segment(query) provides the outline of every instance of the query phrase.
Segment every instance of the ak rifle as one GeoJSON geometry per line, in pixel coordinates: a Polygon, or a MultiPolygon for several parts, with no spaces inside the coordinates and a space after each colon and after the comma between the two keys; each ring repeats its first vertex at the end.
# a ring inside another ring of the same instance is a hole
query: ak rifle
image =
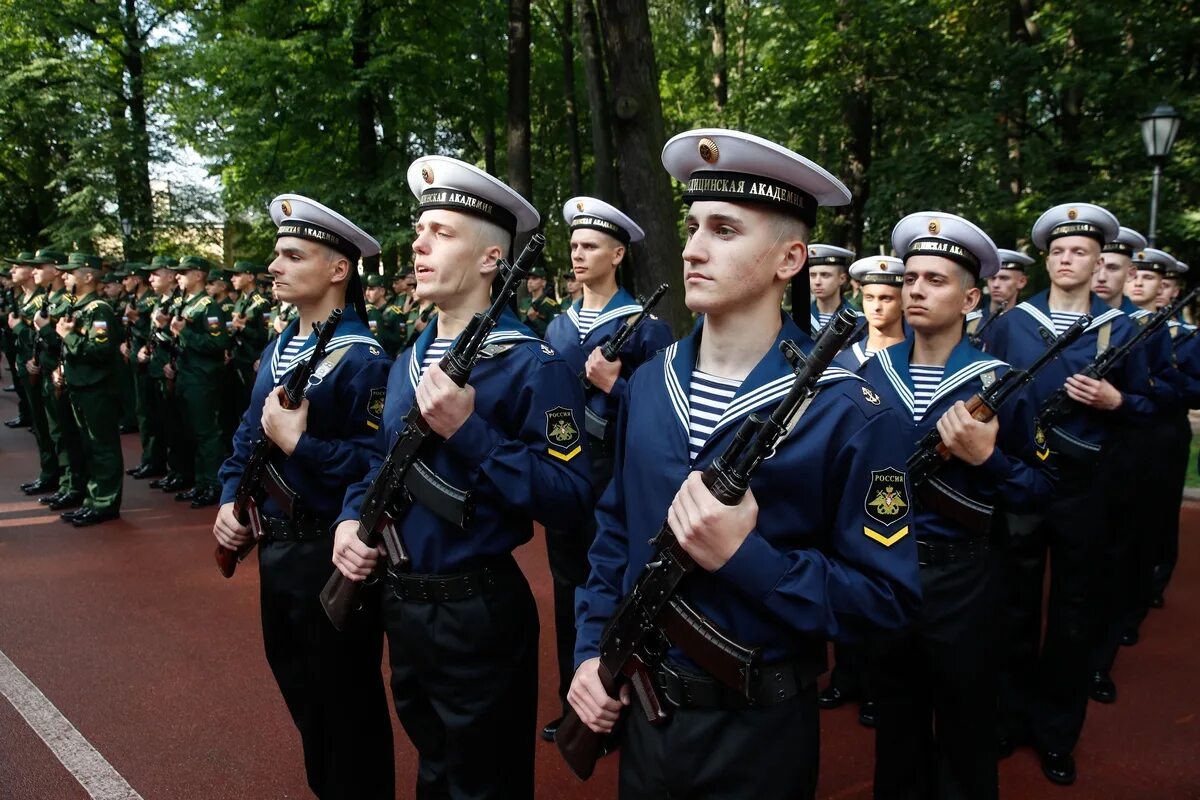
{"type": "MultiPolygon", "coordinates": [[[[264,433],[255,441],[236,488],[233,504],[233,512],[239,523],[251,529],[251,539],[234,551],[218,544],[214,556],[223,577],[232,578],[238,564],[245,559],[263,537],[263,529],[259,507],[268,494],[291,516],[295,496],[270,460],[278,449],[264,433]]],[[[310,378],[325,357],[328,346],[341,319],[343,311],[339,308],[333,310],[323,324],[313,323],[317,338],[311,357],[294,369],[284,387],[283,407],[292,410],[299,408],[307,391],[310,378]]]]}
{"type": "MultiPolygon", "coordinates": [[[[618,359],[620,351],[631,338],[646,319],[650,318],[651,313],[665,294],[669,287],[667,283],[661,283],[647,301],[641,297],[637,298],[638,305],[642,307],[642,311],[627,318],[625,322],[615,335],[605,341],[601,346],[601,354],[605,360],[611,363],[618,359]]],[[[578,375],[584,386],[585,392],[593,387],[586,377],[586,370],[578,375]]]]}
{"type": "Polygon", "coordinates": [[[968,333],[968,340],[972,347],[978,348],[983,340],[983,335],[987,328],[997,319],[1007,312],[1008,304],[1002,300],[995,314],[990,315],[986,321],[973,333],[968,333]]]}
{"type": "MultiPolygon", "coordinates": [[[[649,723],[660,724],[667,716],[658,699],[650,671],[662,661],[672,641],[704,670],[723,684],[747,696],[759,651],[732,641],[678,596],[677,589],[697,564],[681,546],[666,521],[653,541],[654,555],[618,607],[601,636],[598,675],[609,697],[619,699],[622,685],[631,683],[649,723]]],[[[809,356],[805,357],[790,340],[780,344],[796,375],[789,392],[767,418],[752,414],[742,423],[730,444],[702,474],[703,483],[722,504],[733,506],[741,501],[757,468],[791,430],[816,389],[818,379],[857,328],[858,318],[854,310],[840,309],[823,328],[809,356]]],[[[597,759],[607,751],[605,737],[585,726],[573,709],[568,709],[555,736],[556,745],[574,774],[584,781],[592,774],[597,759]]]]}
{"type": "MultiPolygon", "coordinates": [[[[1133,336],[1122,345],[1107,349],[1095,357],[1079,374],[1095,380],[1103,380],[1131,352],[1163,326],[1200,293],[1199,285],[1174,302],[1155,311],[1133,336]]],[[[1047,436],[1079,407],[1078,403],[1070,398],[1064,385],[1046,399],[1037,412],[1037,424],[1041,433],[1047,436]]]]}
{"type": "MultiPolygon", "coordinates": [[[[414,501],[411,476],[421,470],[427,484],[450,488],[419,459],[440,440],[422,416],[415,400],[404,416],[401,428],[377,474],[363,497],[357,534],[361,542],[372,548],[382,545],[391,569],[402,571],[408,568],[410,560],[394,523],[414,501]]],[[[500,268],[504,283],[486,312],[476,313],[438,365],[455,384],[461,387],[466,385],[488,337],[515,295],[519,285],[539,258],[547,240],[540,234],[535,234],[511,268],[501,259],[500,268]]],[[[336,630],[344,630],[352,613],[359,607],[358,597],[363,582],[348,579],[336,568],[320,594],[320,601],[336,630]]],[[[461,510],[461,526],[469,523],[473,507],[469,493],[460,493],[456,503],[461,510]]]]}

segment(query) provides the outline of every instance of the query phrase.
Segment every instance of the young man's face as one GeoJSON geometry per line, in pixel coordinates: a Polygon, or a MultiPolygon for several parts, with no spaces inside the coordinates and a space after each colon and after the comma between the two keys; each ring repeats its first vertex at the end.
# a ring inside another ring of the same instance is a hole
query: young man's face
{"type": "Polygon", "coordinates": [[[893,325],[901,319],[903,312],[901,288],[896,286],[868,283],[863,285],[861,291],[862,309],[869,325],[875,329],[884,329],[893,325]]]}
{"type": "Polygon", "coordinates": [[[531,276],[527,278],[527,288],[530,294],[539,295],[544,291],[546,280],[541,277],[531,276]]]}
{"type": "Polygon", "coordinates": [[[417,296],[424,302],[443,303],[473,289],[481,279],[481,266],[483,254],[479,241],[479,221],[471,215],[446,209],[431,209],[422,213],[416,224],[413,246],[417,296]]]}
{"type": "Polygon", "coordinates": [[[114,299],[118,297],[122,294],[123,288],[121,282],[111,282],[103,284],[104,294],[108,299],[114,299]]]}
{"type": "Polygon", "coordinates": [[[1062,290],[1071,291],[1083,286],[1090,286],[1093,274],[1100,267],[1101,247],[1097,241],[1089,237],[1076,235],[1059,237],[1050,242],[1046,260],[1046,266],[1051,283],[1062,290]]]}
{"type": "Polygon", "coordinates": [[[1162,276],[1154,271],[1140,269],[1135,272],[1131,283],[1129,295],[1131,300],[1139,306],[1145,306],[1155,302],[1162,284],[1162,276]]]}
{"type": "Polygon", "coordinates": [[[325,245],[297,237],[283,236],[276,240],[273,259],[268,270],[273,275],[276,296],[279,300],[295,304],[319,300],[326,295],[339,264],[348,260],[325,245]]]}
{"type": "Polygon", "coordinates": [[[1101,253],[1101,264],[1093,276],[1092,283],[1092,291],[1106,301],[1121,297],[1125,290],[1126,283],[1132,273],[1131,266],[1131,259],[1127,256],[1116,253],[1101,253]]]}
{"type": "MultiPolygon", "coordinates": [[[[614,272],[624,255],[625,249],[618,240],[600,231],[580,228],[571,233],[570,247],[573,275],[576,283],[591,286],[600,285],[614,272]]],[[[572,281],[568,280],[568,291],[574,291],[570,289],[572,281]]]]}
{"type": "Polygon", "coordinates": [[[206,292],[210,297],[217,298],[222,297],[225,292],[225,284],[223,280],[218,280],[214,281],[208,281],[206,285],[206,292]]]}
{"type": "Polygon", "coordinates": [[[1021,291],[1027,283],[1027,276],[1021,270],[1001,269],[987,281],[993,303],[1004,302],[1008,308],[1013,307],[1021,291]]]}
{"type": "Polygon", "coordinates": [[[949,259],[931,255],[915,255],[906,260],[903,291],[903,304],[906,322],[917,332],[931,334],[955,326],[960,329],[965,316],[977,303],[980,293],[978,288],[964,288],[963,268],[949,259]]]}
{"type": "Polygon", "coordinates": [[[10,274],[11,279],[14,284],[20,286],[24,286],[31,283],[33,276],[33,270],[31,266],[25,265],[13,265],[10,274]]]}
{"type": "Polygon", "coordinates": [[[231,277],[231,282],[235,291],[242,293],[252,290],[254,285],[255,277],[252,273],[234,273],[231,277]]]}
{"type": "Polygon", "coordinates": [[[153,291],[161,296],[171,293],[176,286],[175,275],[169,268],[162,267],[155,270],[150,276],[150,283],[153,291]]]}
{"type": "Polygon", "coordinates": [[[687,240],[683,251],[685,303],[695,313],[713,314],[733,310],[772,292],[780,295],[785,282],[802,267],[805,251],[800,253],[801,261],[793,266],[782,265],[781,257],[793,238],[780,235],[780,222],[769,212],[750,206],[721,201],[700,201],[692,204],[686,220],[687,240]]]}
{"type": "Polygon", "coordinates": [[[381,305],[385,299],[385,289],[382,285],[365,288],[365,298],[368,303],[377,306],[381,305]]]}
{"type": "Polygon", "coordinates": [[[71,270],[64,273],[64,285],[67,292],[73,294],[77,294],[77,288],[79,284],[78,280],[78,276],[75,270],[71,270]]]}
{"type": "Polygon", "coordinates": [[[43,288],[52,286],[59,273],[55,265],[47,264],[38,266],[33,269],[33,278],[36,285],[43,288]]]}
{"type": "Polygon", "coordinates": [[[831,265],[809,266],[810,293],[814,299],[831,300],[839,295],[842,287],[846,283],[847,275],[839,267],[831,265]]]}
{"type": "Polygon", "coordinates": [[[1156,300],[1156,307],[1160,308],[1174,302],[1180,295],[1181,287],[1178,279],[1174,277],[1163,276],[1161,280],[1161,285],[1156,300]]]}

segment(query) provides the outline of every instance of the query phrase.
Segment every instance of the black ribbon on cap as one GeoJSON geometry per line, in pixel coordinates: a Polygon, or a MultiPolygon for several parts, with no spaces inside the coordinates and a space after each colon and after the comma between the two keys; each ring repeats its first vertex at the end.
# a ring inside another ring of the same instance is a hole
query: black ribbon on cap
{"type": "Polygon", "coordinates": [[[1047,243],[1064,236],[1079,235],[1089,237],[1100,243],[1102,247],[1106,244],[1106,235],[1101,227],[1090,222],[1075,220],[1056,225],[1051,229],[1047,237],[1047,243]]]}
{"type": "Polygon", "coordinates": [[[361,252],[357,246],[347,238],[338,233],[320,225],[306,221],[290,219],[280,223],[275,239],[291,236],[323,244],[346,256],[351,262],[351,267],[356,267],[361,257],[361,252]]]}
{"type": "Polygon", "coordinates": [[[786,211],[797,216],[810,227],[815,225],[818,205],[816,198],[804,190],[777,179],[740,172],[709,170],[699,170],[691,174],[683,195],[683,201],[689,205],[697,201],[716,200],[765,204],[786,211]]]}
{"type": "Polygon", "coordinates": [[[419,211],[431,209],[445,209],[463,212],[484,218],[499,225],[512,236],[516,236],[517,220],[516,215],[499,204],[463,190],[450,187],[432,187],[422,191],[419,202],[419,211]]]}
{"type": "Polygon", "coordinates": [[[964,267],[978,279],[981,271],[980,259],[964,247],[947,239],[930,237],[922,237],[914,240],[910,244],[904,256],[904,260],[916,255],[933,255],[949,259],[964,267]]]}
{"type": "Polygon", "coordinates": [[[1123,255],[1132,258],[1134,251],[1133,247],[1126,243],[1117,241],[1105,243],[1102,248],[1102,253],[1113,253],[1123,255]]]}
{"type": "Polygon", "coordinates": [[[628,245],[630,241],[630,235],[625,229],[613,222],[591,214],[581,213],[573,217],[570,227],[571,232],[577,229],[590,229],[599,231],[614,237],[624,245],[628,245]]]}

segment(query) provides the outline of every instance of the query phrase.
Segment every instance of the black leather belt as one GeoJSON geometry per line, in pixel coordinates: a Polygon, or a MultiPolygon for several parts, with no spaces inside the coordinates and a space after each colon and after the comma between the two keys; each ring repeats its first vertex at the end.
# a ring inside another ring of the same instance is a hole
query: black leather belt
{"type": "Polygon", "coordinates": [[[987,537],[960,540],[931,540],[917,539],[918,564],[922,566],[937,566],[960,562],[970,561],[990,551],[990,542],[987,537]]]}
{"type": "Polygon", "coordinates": [[[300,514],[296,518],[288,519],[261,515],[263,525],[264,537],[267,541],[304,542],[315,541],[330,536],[332,521],[306,514],[300,514]]]}
{"type": "Polygon", "coordinates": [[[793,663],[781,663],[764,665],[758,668],[750,681],[751,699],[747,700],[742,694],[707,676],[694,673],[663,663],[654,669],[654,680],[662,698],[676,708],[742,709],[759,706],[770,706],[790,700],[815,683],[816,675],[808,676],[805,674],[815,670],[803,670],[793,663]]]}
{"type": "Polygon", "coordinates": [[[387,580],[396,598],[406,601],[436,603],[462,601],[478,595],[494,585],[500,575],[510,573],[517,568],[511,559],[505,559],[472,571],[442,575],[404,573],[389,569],[387,580]]]}

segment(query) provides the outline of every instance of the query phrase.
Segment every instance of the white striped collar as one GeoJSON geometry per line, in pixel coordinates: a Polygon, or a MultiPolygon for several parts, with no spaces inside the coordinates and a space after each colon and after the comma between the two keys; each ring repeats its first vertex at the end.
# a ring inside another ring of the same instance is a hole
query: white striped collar
{"type": "MultiPolygon", "coordinates": [[[[272,355],[271,368],[272,375],[275,385],[281,385],[286,377],[299,365],[308,360],[315,350],[316,341],[305,345],[288,364],[285,368],[280,368],[279,359],[282,353],[282,349],[279,345],[283,338],[278,336],[275,351],[272,355]]],[[[372,337],[356,334],[348,334],[341,336],[335,336],[331,338],[326,348],[327,354],[356,343],[362,343],[379,348],[378,341],[372,337]]]]}
{"type": "MultiPolygon", "coordinates": [[[[877,352],[874,357],[882,369],[887,380],[911,415],[915,415],[915,399],[911,384],[907,360],[911,351],[911,340],[906,341],[877,352]],[[902,365],[894,357],[905,359],[902,365]]],[[[969,381],[987,372],[1008,366],[1005,362],[991,358],[971,361],[951,373],[943,372],[943,378],[926,406],[926,414],[937,402],[969,381]]],[[[962,357],[958,352],[962,345],[960,344],[951,355],[951,361],[957,360],[956,355],[962,357]]]]}
{"type": "MultiPolygon", "coordinates": [[[[1016,308],[1024,311],[1032,317],[1053,336],[1057,338],[1056,329],[1051,317],[1029,301],[1025,301],[1019,304],[1016,308]]],[[[1125,313],[1119,309],[1108,309],[1095,316],[1085,331],[1090,332],[1097,329],[1113,319],[1121,316],[1125,313]]]]}
{"type": "MultiPolygon", "coordinates": [[[[428,347],[435,339],[432,335],[426,340],[415,345],[409,349],[408,374],[411,386],[415,390],[420,380],[423,357],[428,347]]],[[[507,329],[499,329],[492,332],[484,339],[483,348],[496,343],[525,340],[541,342],[541,340],[517,330],[507,329]]]]}
{"type": "Polygon", "coordinates": [[[1139,309],[1129,313],[1128,316],[1132,319],[1140,319],[1143,317],[1149,316],[1152,313],[1147,310],[1143,309],[1139,309]]]}
{"type": "Polygon", "coordinates": [[[983,310],[977,309],[970,312],[966,315],[966,322],[971,322],[975,320],[981,319],[983,316],[983,310]]]}

